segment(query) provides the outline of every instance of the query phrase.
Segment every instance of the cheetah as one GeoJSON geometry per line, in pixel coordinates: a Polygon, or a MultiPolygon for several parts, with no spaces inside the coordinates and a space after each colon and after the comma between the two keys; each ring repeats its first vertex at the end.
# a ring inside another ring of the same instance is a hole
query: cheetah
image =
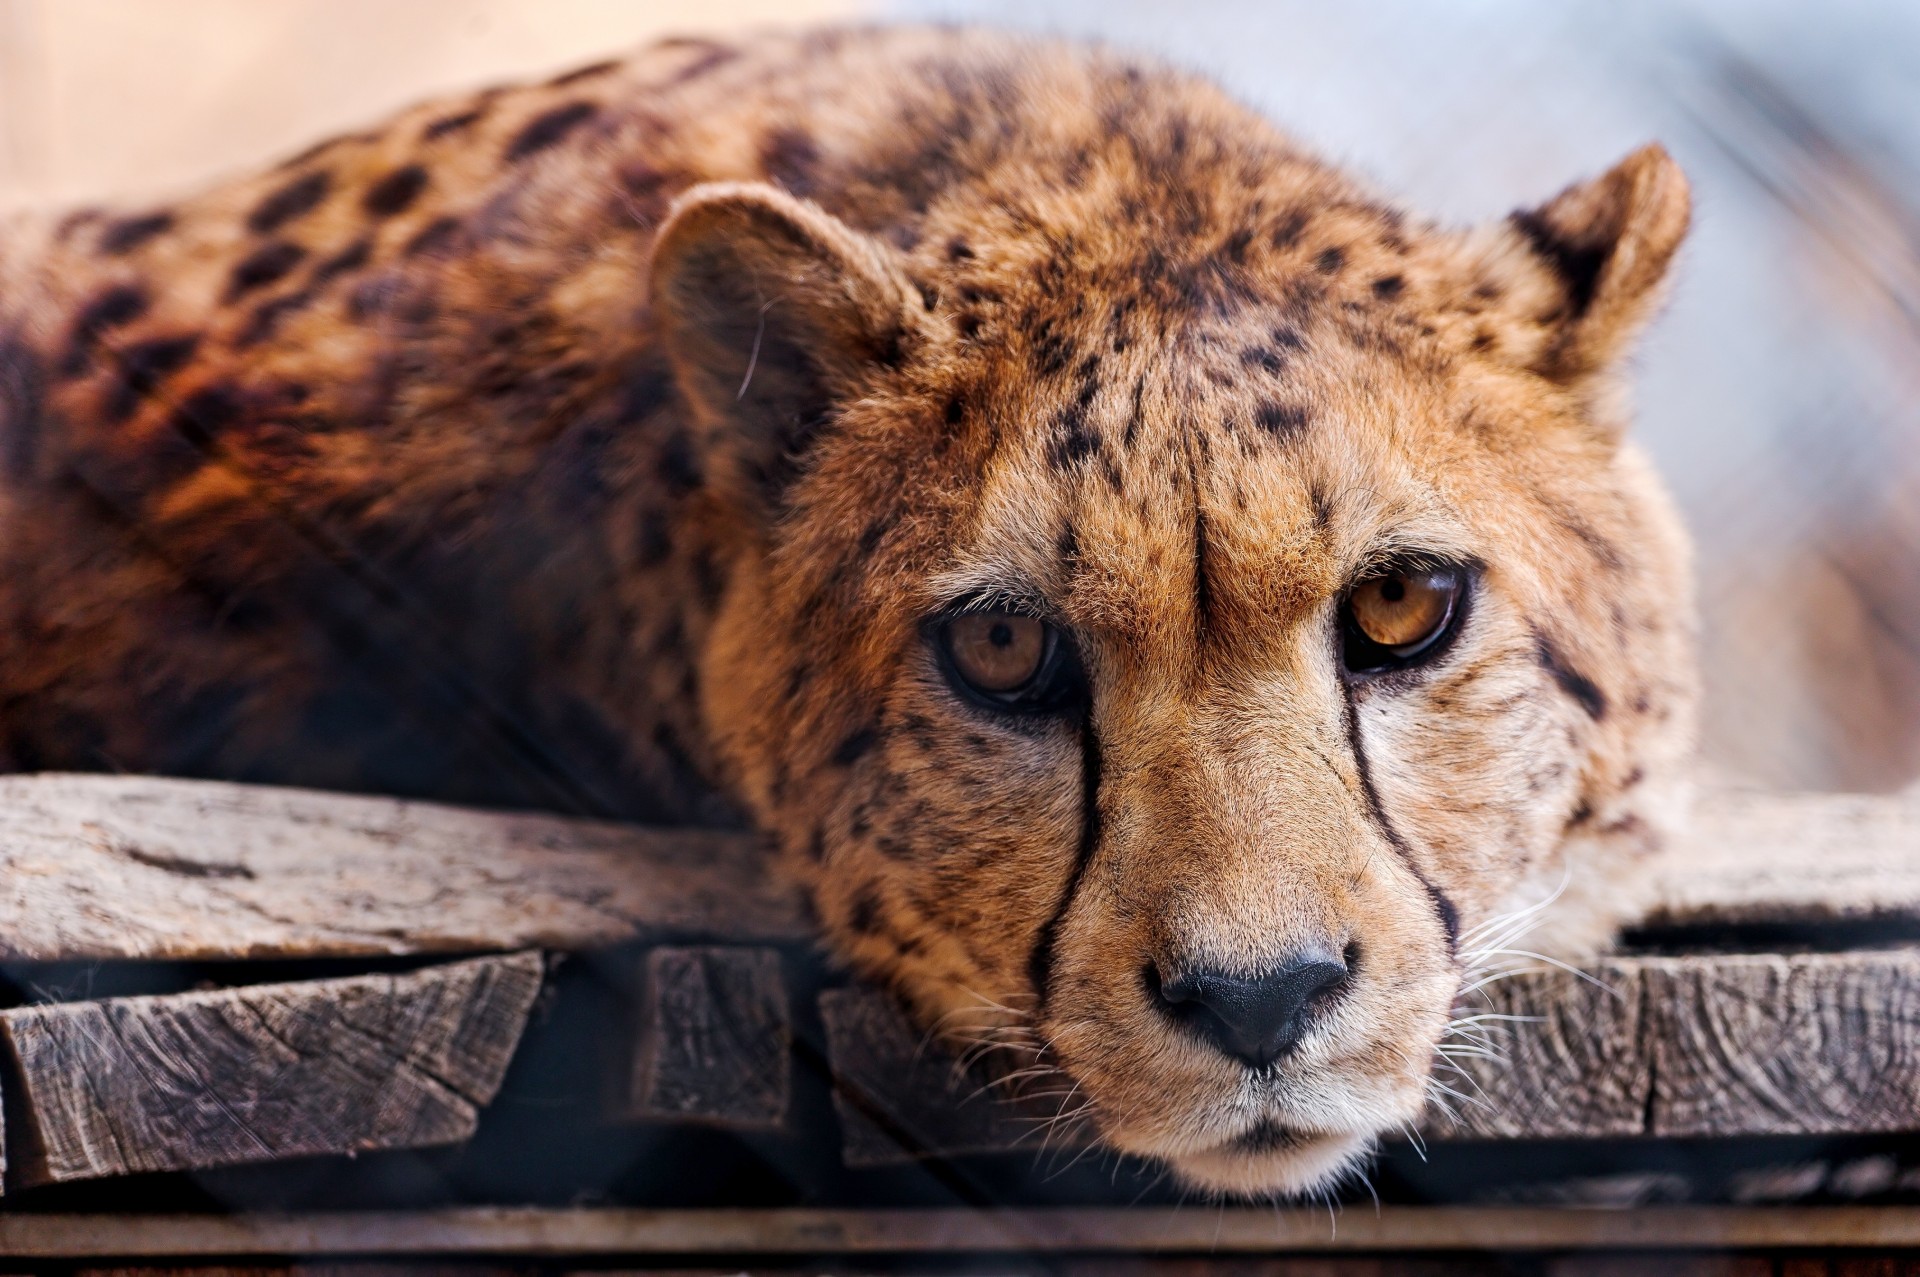
{"type": "Polygon", "coordinates": [[[1503,918],[1531,917],[1530,947],[1569,958],[1594,951],[1643,898],[1651,864],[1684,817],[1696,694],[1687,543],[1667,495],[1630,441],[1621,362],[1654,310],[1690,217],[1686,179],[1656,144],[1535,207],[1471,230],[1423,221],[1368,191],[1203,80],[1099,48],[967,30],[869,29],[671,41],[554,80],[427,104],[186,200],[23,216],[0,231],[0,767],[126,770],[359,790],[646,821],[750,824],[767,838],[768,868],[806,886],[832,951],[936,1025],[1058,1072],[1099,1139],[1215,1194],[1282,1195],[1324,1187],[1425,1106],[1436,1042],[1503,918]]]}

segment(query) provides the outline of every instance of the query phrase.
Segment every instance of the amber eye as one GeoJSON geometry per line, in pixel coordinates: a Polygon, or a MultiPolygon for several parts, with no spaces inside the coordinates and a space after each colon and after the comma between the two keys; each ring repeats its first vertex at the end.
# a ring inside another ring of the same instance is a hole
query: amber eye
{"type": "Polygon", "coordinates": [[[1039,713],[1061,709],[1077,698],[1082,686],[1079,664],[1073,645],[1049,624],[1031,616],[1003,610],[981,610],[952,615],[939,624],[936,636],[952,681],[964,692],[994,708],[1039,713]]]}
{"type": "Polygon", "coordinates": [[[1046,625],[1035,618],[1007,612],[980,612],[955,617],[947,625],[947,647],[955,668],[971,687],[981,692],[1001,696],[1017,692],[1038,674],[1047,649],[1046,625]]]}
{"type": "Polygon", "coordinates": [[[1345,603],[1347,635],[1343,653],[1348,670],[1361,672],[1406,665],[1436,651],[1457,617],[1465,583],[1465,571],[1454,566],[1395,569],[1367,579],[1355,586],[1345,603]]]}

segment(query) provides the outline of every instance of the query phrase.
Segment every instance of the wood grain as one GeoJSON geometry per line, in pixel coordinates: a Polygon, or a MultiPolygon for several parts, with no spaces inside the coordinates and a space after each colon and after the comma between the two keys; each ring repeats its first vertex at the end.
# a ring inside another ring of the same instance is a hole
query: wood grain
{"type": "Polygon", "coordinates": [[[1425,1124],[1430,1135],[1439,1138],[1555,1138],[1642,1135],[1654,1072],[1644,1045],[1645,974],[1640,962],[1618,960],[1596,965],[1584,978],[1558,969],[1516,974],[1469,996],[1455,1014],[1460,1017],[1505,1016],[1509,1019],[1477,1019],[1445,1040],[1488,1054],[1444,1055],[1436,1065],[1435,1080],[1459,1094],[1436,1096],[1425,1124]]]}
{"type": "Polygon", "coordinates": [[[912,1023],[889,995],[869,987],[825,991],[819,1000],[834,1077],[834,1101],[841,1120],[843,1161],[850,1167],[868,1167],[924,1158],[984,1153],[1085,1148],[1093,1133],[1076,1124],[1049,1122],[1060,1112],[1058,1100],[1017,1096],[996,1085],[994,1067],[985,1060],[963,1067],[953,1054],[912,1023]]]}
{"type": "Polygon", "coordinates": [[[1704,789],[1698,797],[1690,833],[1666,856],[1659,897],[1647,921],[1658,925],[1701,926],[1734,922],[1810,921],[1920,916],[1920,788],[1893,795],[1774,793],[1740,789],[1704,789]]]}
{"type": "Polygon", "coordinates": [[[763,948],[660,947],[647,954],[645,1007],[634,1067],[628,1116],[644,1119],[710,1122],[733,1127],[775,1129],[784,1126],[789,1109],[792,1035],[787,992],[778,951],[763,948]]]}
{"type": "MultiPolygon", "coordinates": [[[[520,947],[588,949],[635,939],[706,938],[747,944],[808,938],[812,927],[799,894],[775,876],[760,840],[737,832],[653,829],[269,787],[168,779],[47,774],[0,777],[0,876],[11,888],[0,899],[0,957],[20,959],[311,957],[492,951],[520,947]]],[[[1909,797],[1778,795],[1716,790],[1703,796],[1693,835],[1670,856],[1653,924],[1703,927],[1720,922],[1920,916],[1920,800],[1909,797]]]]}
{"type": "Polygon", "coordinates": [[[1649,960],[1646,964],[1647,1045],[1656,1078],[1648,1133],[1662,1136],[1812,1134],[1900,1131],[1920,1128],[1920,951],[1871,953],[1731,956],[1706,962],[1680,959],[1649,960]]]}
{"type": "Polygon", "coordinates": [[[544,975],[540,955],[525,953],[448,964],[405,975],[375,975],[163,996],[21,1007],[0,1014],[0,1034],[16,1063],[26,1138],[17,1142],[15,1171],[25,1183],[59,1182],[146,1171],[195,1169],[294,1156],[442,1144],[466,1139],[503,1078],[544,975]]]}
{"type": "Polygon", "coordinates": [[[797,894],[773,878],[758,840],[737,833],[655,829],[271,787],[167,779],[49,774],[0,777],[0,955],[14,959],[333,957],[542,948],[587,949],[644,937],[721,935],[747,941],[803,938],[812,932],[797,894]]]}

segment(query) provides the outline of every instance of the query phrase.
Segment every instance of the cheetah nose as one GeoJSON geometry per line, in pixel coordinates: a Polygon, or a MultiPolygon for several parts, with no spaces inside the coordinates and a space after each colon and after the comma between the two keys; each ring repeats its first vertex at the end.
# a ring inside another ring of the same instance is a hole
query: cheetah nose
{"type": "Polygon", "coordinates": [[[1348,963],[1323,950],[1315,949],[1292,954],[1276,970],[1252,978],[1204,970],[1184,972],[1170,981],[1162,978],[1157,967],[1149,968],[1149,981],[1164,1009],[1228,1055],[1256,1069],[1265,1068],[1292,1050],[1305,1032],[1309,1004],[1326,1001],[1349,976],[1348,963]]]}

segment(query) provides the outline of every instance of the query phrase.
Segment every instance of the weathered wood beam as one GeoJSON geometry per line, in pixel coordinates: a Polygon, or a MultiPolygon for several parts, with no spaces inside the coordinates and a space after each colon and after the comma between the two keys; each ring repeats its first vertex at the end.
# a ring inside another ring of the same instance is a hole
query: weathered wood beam
{"type": "Polygon", "coordinates": [[[715,935],[747,942],[804,937],[811,929],[797,894],[774,879],[759,841],[738,833],[653,829],[281,788],[167,779],[49,774],[0,778],[0,957],[29,960],[314,957],[492,951],[524,947],[587,949],[644,937],[715,935]]]}
{"type": "Polygon", "coordinates": [[[148,1171],[198,1169],[267,1159],[452,1143],[467,1138],[502,1080],[544,976],[540,954],[524,953],[451,963],[403,975],[374,975],[173,995],[20,1007],[0,1014],[0,1034],[22,1078],[14,1173],[28,1185],[148,1171]]]}
{"type": "Polygon", "coordinates": [[[819,998],[834,1080],[834,1104],[841,1120],[843,1161],[850,1167],[870,1167],[920,1158],[1050,1148],[1085,1148],[1091,1132],[1069,1124],[1063,1130],[1050,1120],[1060,1114],[1059,1100],[1018,1093],[998,1083],[993,1062],[981,1060],[964,1065],[925,1031],[910,1022],[892,997],[870,987],[827,990],[819,998]]]}
{"type": "MultiPolygon", "coordinates": [[[[1580,976],[1558,970],[1519,974],[1483,989],[1461,1015],[1491,1016],[1449,1039],[1485,1052],[1442,1059],[1436,1079],[1458,1094],[1438,1096],[1425,1121],[1432,1138],[1470,1139],[1851,1134],[1920,1130],[1920,951],[1790,955],[1740,955],[1613,959],[1580,976]]],[[[844,1121],[843,1156],[849,1165],[870,1166],[924,1157],[1083,1146],[1091,1131],[1049,1124],[1059,1106],[1007,1098],[981,1062],[966,1069],[910,1025],[886,997],[868,989],[824,993],[821,1003],[844,1121]]]]}
{"type": "Polygon", "coordinates": [[[1191,1207],[1102,1208],[689,1210],[477,1208],[430,1211],[203,1216],[0,1213],[0,1253],[23,1258],[70,1259],[144,1254],[205,1258],[265,1255],[490,1255],[495,1256],[973,1254],[1265,1254],[1278,1252],[1643,1250],[1657,1247],[1678,1250],[1821,1246],[1920,1247],[1920,1212],[1908,1207],[1668,1207],[1618,1211],[1527,1207],[1389,1207],[1347,1209],[1334,1220],[1325,1208],[1191,1207]]]}
{"type": "MultiPolygon", "coordinates": [[[[812,932],[800,895],[778,879],[761,842],[740,832],[650,829],[269,787],[168,779],[48,774],[0,777],[0,903],[0,957],[22,959],[317,957],[499,950],[516,947],[588,949],[640,938],[710,938],[742,943],[800,940],[812,932]]],[[[1695,833],[1672,857],[1653,922],[1666,925],[1920,916],[1920,799],[1714,791],[1703,796],[1695,833]]]]}
{"type": "Polygon", "coordinates": [[[647,954],[645,1003],[635,1057],[627,1116],[648,1120],[707,1122],[737,1128],[777,1129],[785,1125],[789,1109],[792,1035],[787,991],[778,951],[763,948],[659,947],[647,954]]]}
{"type": "Polygon", "coordinates": [[[1667,857],[1660,893],[1649,922],[1675,926],[1920,917],[1920,786],[1895,795],[1772,793],[1745,789],[1705,788],[1697,801],[1692,833],[1667,857]]]}

